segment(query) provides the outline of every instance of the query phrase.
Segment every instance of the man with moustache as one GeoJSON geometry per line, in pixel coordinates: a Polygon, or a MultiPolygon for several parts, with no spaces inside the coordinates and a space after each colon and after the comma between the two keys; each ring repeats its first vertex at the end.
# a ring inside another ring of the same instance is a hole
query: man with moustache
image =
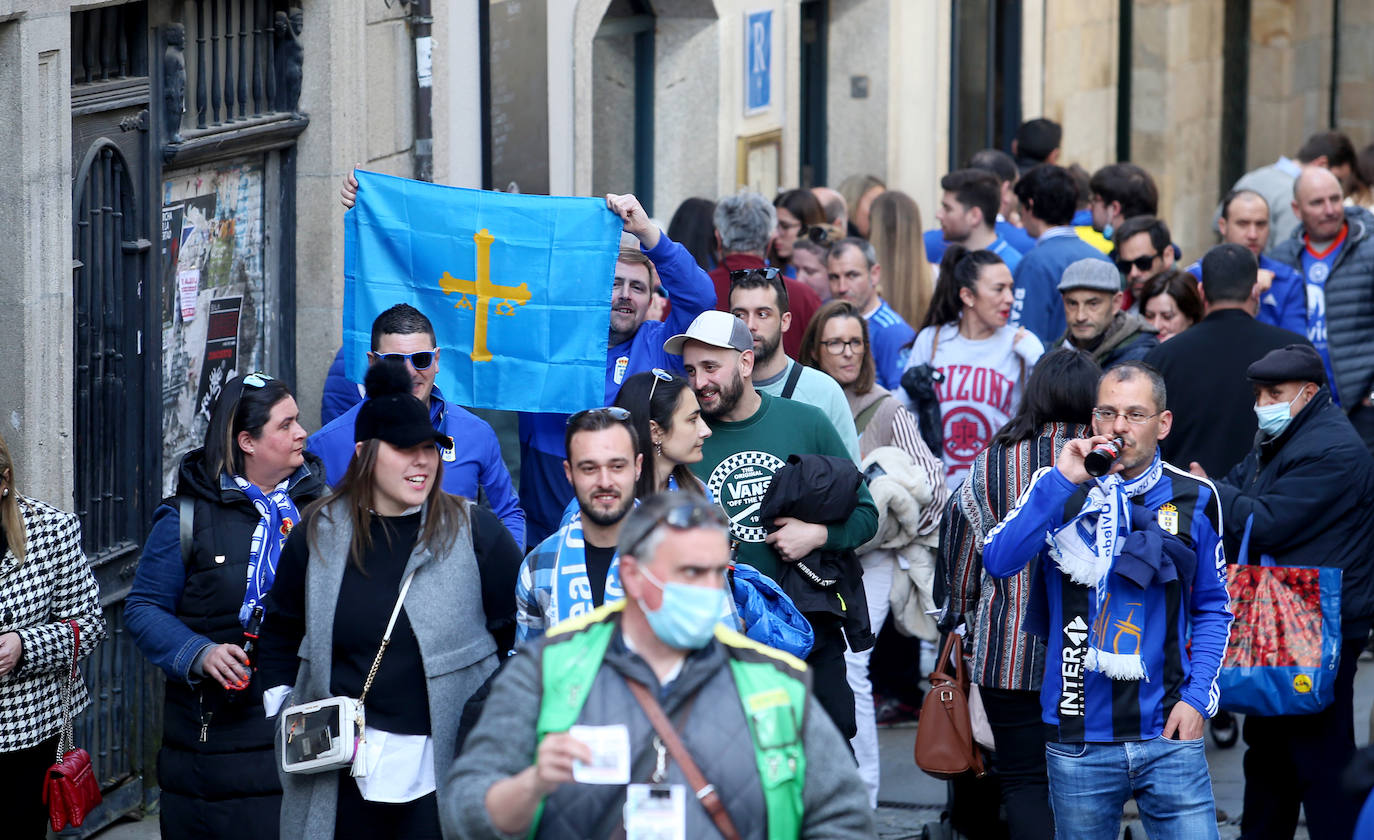
{"type": "MultiPolygon", "coordinates": [[[[877,529],[877,510],[865,483],[859,482],[858,503],[845,521],[823,524],[782,517],[773,522],[777,529],[769,534],[758,512],[774,475],[792,455],[811,454],[850,457],[833,426],[817,408],[797,401],[775,398],[754,388],[752,380],[755,357],[753,337],[744,322],[729,313],[706,312],[699,315],[685,333],[671,337],[664,345],[665,352],[682,354],[685,370],[713,434],[703,443],[703,459],[691,468],[707,485],[728,518],[737,558],[777,581],[784,563],[798,560],[817,550],[841,551],[856,549],[873,537],[877,529]]],[[[847,740],[856,734],[853,694],[847,683],[844,656],[846,644],[839,615],[808,612],[816,640],[807,662],[815,671],[816,696],[847,740]]]]}
{"type": "Polygon", "coordinates": [[[770,267],[759,269],[744,269],[731,273],[730,305],[732,313],[747,325],[753,338],[755,360],[752,380],[756,389],[772,396],[797,400],[820,409],[835,427],[855,463],[860,463],[858,436],[848,403],[840,386],[826,373],[798,363],[781,351],[782,338],[792,327],[787,292],[778,269],[770,267]]]}
{"type": "Polygon", "coordinates": [[[522,645],[563,620],[591,612],[594,608],[623,598],[616,547],[622,522],[635,504],[635,484],[640,472],[642,456],[638,454],[637,437],[629,412],[619,407],[588,409],[570,416],[566,424],[564,472],[575,493],[575,504],[569,504],[556,531],[529,552],[522,565],[516,587],[517,615],[516,642],[522,645]]]}
{"type": "Polygon", "coordinates": [[[1038,470],[1019,502],[984,540],[983,564],[990,575],[1004,579],[1037,562],[1025,630],[1046,639],[1047,653],[1041,697],[1051,801],[1057,836],[1069,840],[1117,836],[1125,800],[1134,797],[1152,837],[1217,838],[1216,815],[1203,738],[1204,721],[1219,710],[1217,679],[1232,617],[1227,608],[1221,504],[1212,483],[1163,462],[1157,446],[1173,425],[1163,379],[1143,362],[1127,362],[1103,374],[1092,414],[1095,437],[1066,442],[1054,466],[1038,470]],[[1084,466],[1089,451],[1117,437],[1124,443],[1109,474],[1093,479],[1084,466]]]}

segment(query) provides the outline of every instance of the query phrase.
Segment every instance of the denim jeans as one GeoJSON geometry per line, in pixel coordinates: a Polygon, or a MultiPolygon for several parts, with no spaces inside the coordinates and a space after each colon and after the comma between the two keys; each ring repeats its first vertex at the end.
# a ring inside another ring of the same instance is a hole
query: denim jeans
{"type": "Polygon", "coordinates": [[[1203,840],[1218,837],[1213,796],[1203,738],[1187,741],[1157,738],[1146,741],[1117,743],[1047,743],[1046,752],[1051,802],[1058,840],[1114,840],[1119,836],[1123,804],[1133,796],[1139,807],[1141,821],[1150,840],[1203,840]]]}

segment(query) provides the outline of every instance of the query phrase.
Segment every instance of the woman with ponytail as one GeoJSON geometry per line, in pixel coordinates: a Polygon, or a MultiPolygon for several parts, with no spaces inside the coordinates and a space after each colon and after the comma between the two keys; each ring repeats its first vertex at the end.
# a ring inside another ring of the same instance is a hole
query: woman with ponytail
{"type": "Polygon", "coordinates": [[[513,642],[515,577],[522,557],[508,530],[491,512],[443,491],[439,448],[454,445],[431,425],[428,408],[411,394],[411,379],[404,363],[386,359],[375,362],[364,377],[367,395],[354,424],[355,450],[346,472],[331,494],[309,507],[284,549],[267,606],[260,648],[261,677],[267,714],[276,716],[281,708],[341,695],[359,699],[366,684],[364,737],[350,770],[283,776],[282,835],[294,838],[440,838],[437,792],[443,788],[461,736],[460,713],[498,666],[498,649],[507,651],[513,642]],[[402,604],[383,657],[377,654],[398,599],[402,604]]]}
{"type": "Polygon", "coordinates": [[[1028,371],[1045,351],[1041,341],[1025,329],[1008,325],[1014,297],[1012,274],[1000,257],[988,250],[971,251],[952,243],[940,261],[939,276],[928,311],[908,357],[907,368],[928,364],[944,377],[936,386],[943,426],[943,452],[937,453],[945,463],[947,483],[952,490],[964,479],[975,457],[1015,412],[1028,371]]]}

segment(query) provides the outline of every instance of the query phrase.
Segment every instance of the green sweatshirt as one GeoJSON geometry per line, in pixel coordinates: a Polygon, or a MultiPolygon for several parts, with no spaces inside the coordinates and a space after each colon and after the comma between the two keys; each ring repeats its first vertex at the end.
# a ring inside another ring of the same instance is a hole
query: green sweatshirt
{"type": "MultiPolygon", "coordinates": [[[[703,459],[691,468],[708,486],[730,521],[732,538],[738,542],[738,559],[777,579],[781,558],[765,541],[766,533],[757,513],[775,472],[794,454],[828,455],[848,459],[849,455],[833,425],[820,410],[810,405],[759,393],[762,403],[753,416],[738,422],[711,421],[712,435],[703,442],[703,459]]],[[[877,510],[865,482],[859,486],[859,503],[845,521],[827,525],[828,539],[823,548],[831,551],[857,548],[875,535],[878,523],[877,510]]]]}

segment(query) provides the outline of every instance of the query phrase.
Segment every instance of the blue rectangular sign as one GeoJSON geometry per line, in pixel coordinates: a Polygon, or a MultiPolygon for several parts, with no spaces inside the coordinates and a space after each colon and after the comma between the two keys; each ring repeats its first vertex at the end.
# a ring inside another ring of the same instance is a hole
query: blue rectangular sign
{"type": "Polygon", "coordinates": [[[767,110],[771,104],[771,37],[772,9],[747,14],[745,32],[746,114],[755,114],[767,110]]]}

